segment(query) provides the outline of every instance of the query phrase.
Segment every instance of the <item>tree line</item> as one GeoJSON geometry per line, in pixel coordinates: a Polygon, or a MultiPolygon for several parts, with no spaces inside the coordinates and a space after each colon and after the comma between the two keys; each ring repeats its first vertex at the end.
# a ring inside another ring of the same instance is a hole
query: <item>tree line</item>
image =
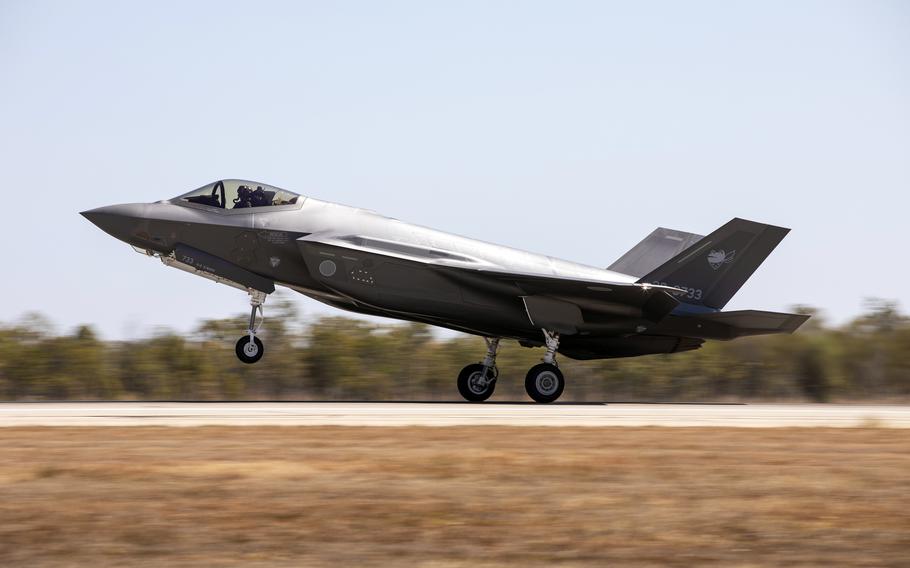
{"type": "MultiPolygon", "coordinates": [[[[269,315],[261,333],[266,345],[266,356],[256,365],[243,365],[234,356],[234,343],[246,326],[245,316],[204,321],[188,336],[164,331],[142,340],[102,341],[90,326],[81,326],[69,334],[55,334],[46,318],[33,315],[17,323],[0,326],[0,400],[116,399],[121,400],[262,400],[269,399],[372,400],[458,400],[454,377],[464,365],[481,360],[486,349],[482,338],[463,336],[440,338],[423,324],[377,324],[344,317],[324,317],[304,325],[290,300],[279,298],[269,304],[269,315]]],[[[815,315],[794,335],[745,338],[730,342],[707,342],[701,349],[686,353],[591,361],[573,361],[563,356],[559,360],[568,380],[563,400],[588,401],[684,401],[795,400],[830,401],[907,399],[910,394],[910,318],[900,313],[895,302],[871,299],[860,316],[841,326],[829,326],[815,310],[804,306],[795,309],[815,315]]],[[[497,361],[500,374],[493,400],[526,400],[523,385],[524,372],[539,361],[543,350],[523,348],[506,340],[497,361]]]]}

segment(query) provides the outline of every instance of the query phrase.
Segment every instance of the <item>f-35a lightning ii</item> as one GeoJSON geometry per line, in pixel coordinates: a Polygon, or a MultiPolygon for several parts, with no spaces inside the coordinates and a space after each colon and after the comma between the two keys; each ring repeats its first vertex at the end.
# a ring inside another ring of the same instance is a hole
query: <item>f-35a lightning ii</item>
{"type": "Polygon", "coordinates": [[[339,309],[435,325],[485,338],[488,352],[481,362],[467,365],[457,377],[458,392],[469,401],[484,401],[492,395],[497,381],[496,353],[501,339],[516,340],[525,347],[545,347],[543,361],[529,370],[524,384],[530,397],[541,404],[556,401],[566,384],[555,354],[577,359],[613,358],[696,350],[708,339],[727,340],[749,335],[794,332],[808,316],[760,311],[720,311],[790,230],[736,218],[706,236],[659,228],[605,270],[480,241],[398,221],[370,211],[326,202],[260,183],[222,179],[165,202],[116,205],[86,211],[81,214],[109,234],[168,265],[248,292],[252,308],[248,328],[236,345],[236,354],[243,363],[256,363],[265,351],[257,332],[263,303],[279,284],[339,309]]]}

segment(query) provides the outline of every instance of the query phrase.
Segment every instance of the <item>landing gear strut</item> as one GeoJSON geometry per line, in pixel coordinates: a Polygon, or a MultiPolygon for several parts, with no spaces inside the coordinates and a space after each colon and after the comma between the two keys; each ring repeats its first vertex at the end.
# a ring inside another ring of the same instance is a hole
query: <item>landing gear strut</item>
{"type": "Polygon", "coordinates": [[[525,385],[526,391],[531,398],[539,403],[549,403],[557,400],[564,390],[565,382],[563,375],[556,364],[555,355],[559,345],[559,333],[543,330],[547,350],[541,363],[531,368],[526,375],[525,385]]]}
{"type": "Polygon", "coordinates": [[[463,398],[471,402],[480,402],[488,399],[494,392],[498,370],[495,365],[495,361],[500,339],[496,338],[484,338],[487,344],[487,353],[482,363],[470,364],[463,368],[458,377],[457,384],[459,392],[463,398]]]}
{"type": "MultiPolygon", "coordinates": [[[[556,363],[556,354],[559,347],[559,333],[543,329],[546,350],[542,363],[531,368],[526,375],[525,386],[528,395],[537,403],[551,403],[559,398],[565,388],[565,380],[556,363]]],[[[459,392],[469,402],[481,402],[487,400],[493,393],[498,375],[498,370],[495,364],[500,338],[485,338],[487,345],[487,354],[482,362],[468,365],[459,373],[457,384],[459,392]]]]}
{"type": "Polygon", "coordinates": [[[262,306],[268,294],[260,291],[251,289],[249,292],[251,309],[247,335],[240,338],[237,343],[235,349],[236,355],[243,363],[250,364],[258,362],[264,354],[264,346],[262,342],[256,335],[264,317],[262,306]],[[257,313],[258,311],[259,317],[257,322],[257,313]]]}

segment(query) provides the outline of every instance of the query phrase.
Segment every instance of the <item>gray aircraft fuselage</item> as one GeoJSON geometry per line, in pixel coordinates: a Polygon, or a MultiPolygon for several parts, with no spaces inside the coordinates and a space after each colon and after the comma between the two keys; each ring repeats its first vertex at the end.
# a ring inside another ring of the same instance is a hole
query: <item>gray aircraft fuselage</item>
{"type": "MultiPolygon", "coordinates": [[[[723,235],[726,249],[696,250],[707,259],[678,274],[685,280],[708,282],[706,286],[679,281],[675,272],[651,280],[463,237],[385,217],[374,212],[300,196],[266,207],[231,207],[222,187],[220,198],[213,189],[211,198],[222,205],[188,202],[185,196],[157,203],[116,205],[87,211],[82,214],[111,235],[135,247],[203,273],[212,273],[268,293],[272,284],[285,286],[334,307],[354,312],[425,323],[482,336],[515,339],[527,346],[544,345],[541,329],[550,329],[562,335],[559,352],[575,358],[599,358],[673,352],[697,348],[706,339],[729,339],[740,335],[792,331],[794,323],[764,323],[739,313],[738,319],[719,319],[719,307],[707,306],[713,282],[704,279],[731,270],[736,247],[742,260],[760,232],[778,228],[740,220],[723,235]],[[685,316],[705,314],[701,319],[685,316]]],[[[196,199],[206,201],[207,188],[201,188],[196,199]]]]}
{"type": "Polygon", "coordinates": [[[354,312],[427,323],[480,335],[510,337],[541,345],[540,330],[527,319],[523,304],[476,290],[469,291],[429,268],[406,262],[413,257],[431,258],[452,267],[489,268],[598,281],[632,283],[637,279],[623,274],[477,240],[399,221],[371,211],[306,197],[300,204],[268,208],[214,210],[206,206],[168,201],[146,204],[126,204],[99,208],[84,214],[107,232],[133,246],[163,254],[173,253],[178,243],[204,251],[324,303],[354,312]],[[330,251],[302,251],[297,239],[315,234],[369,239],[361,253],[339,252],[334,258],[348,271],[359,270],[372,276],[372,284],[358,282],[338,293],[338,283],[331,287],[323,277],[312,274],[330,251]]]}

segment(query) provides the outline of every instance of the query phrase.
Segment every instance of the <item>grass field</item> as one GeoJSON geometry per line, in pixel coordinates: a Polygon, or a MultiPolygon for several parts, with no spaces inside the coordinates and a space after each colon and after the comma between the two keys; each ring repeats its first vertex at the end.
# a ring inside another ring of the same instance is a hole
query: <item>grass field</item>
{"type": "Polygon", "coordinates": [[[910,566],[910,437],[906,430],[874,429],[488,428],[205,427],[201,428],[0,428],[0,566],[625,566],[910,566]]]}

